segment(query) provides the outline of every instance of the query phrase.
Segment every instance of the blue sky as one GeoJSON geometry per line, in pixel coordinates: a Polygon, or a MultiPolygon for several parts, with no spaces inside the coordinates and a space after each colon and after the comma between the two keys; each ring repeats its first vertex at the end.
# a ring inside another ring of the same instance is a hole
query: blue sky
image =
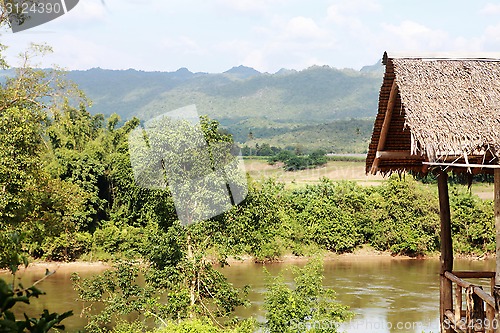
{"type": "Polygon", "coordinates": [[[39,43],[46,42],[54,48],[54,53],[38,62],[45,67],[55,64],[68,69],[85,69],[96,67],[111,69],[129,69],[172,71],[185,66],[192,71],[221,72],[238,65],[244,65],[272,73],[282,68],[303,69],[313,65],[327,65],[339,68],[349,67],[356,69],[375,63],[386,50],[409,53],[436,52],[450,52],[471,53],[500,51],[500,1],[381,0],[146,0],[105,0],[105,6],[98,0],[80,0],[78,6],[61,18],[21,33],[1,32],[0,41],[8,46],[7,59],[15,66],[16,56],[31,42],[39,43]]]}

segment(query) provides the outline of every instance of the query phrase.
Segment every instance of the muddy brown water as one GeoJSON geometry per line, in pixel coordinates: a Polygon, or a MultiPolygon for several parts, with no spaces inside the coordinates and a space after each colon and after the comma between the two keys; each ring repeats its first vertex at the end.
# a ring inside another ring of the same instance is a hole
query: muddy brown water
{"type": "MultiPolygon", "coordinates": [[[[342,324],[341,329],[349,333],[360,332],[384,333],[389,332],[439,332],[438,308],[439,304],[439,283],[438,278],[439,260],[435,259],[424,260],[368,257],[354,257],[326,260],[324,285],[335,290],[337,294],[337,300],[349,306],[357,314],[350,322],[342,324]]],[[[21,306],[18,310],[19,315],[28,309],[40,312],[47,307],[50,311],[63,312],[73,308],[75,315],[64,321],[68,332],[74,332],[84,327],[86,319],[79,316],[83,304],[76,302],[76,294],[72,288],[70,276],[73,271],[79,271],[82,277],[90,277],[105,269],[98,265],[89,267],[73,265],[59,267],[57,273],[37,285],[48,294],[32,302],[30,307],[21,306]]],[[[264,265],[247,262],[234,264],[221,270],[236,287],[251,285],[249,297],[251,307],[238,309],[236,315],[243,318],[252,316],[262,321],[264,313],[262,309],[263,297],[268,279],[263,267],[273,276],[283,272],[287,282],[293,283],[292,275],[288,268],[292,265],[302,266],[304,262],[275,263],[264,265]]],[[[474,261],[470,260],[455,260],[455,270],[494,270],[495,260],[474,261]]],[[[45,267],[42,265],[22,273],[22,280],[26,285],[44,276],[45,267]]],[[[488,292],[488,281],[476,281],[484,286],[488,292]]],[[[1,272],[0,277],[7,278],[6,274],[1,272]]],[[[316,323],[321,326],[330,323],[316,323]]]]}

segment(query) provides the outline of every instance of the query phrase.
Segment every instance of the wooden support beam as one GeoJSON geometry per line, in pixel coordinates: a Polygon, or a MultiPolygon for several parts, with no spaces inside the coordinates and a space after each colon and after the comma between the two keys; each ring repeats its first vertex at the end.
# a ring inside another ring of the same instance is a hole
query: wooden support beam
{"type": "Polygon", "coordinates": [[[451,333],[452,330],[444,326],[445,312],[449,310],[453,311],[452,287],[452,283],[445,275],[446,272],[451,272],[453,269],[453,254],[451,232],[451,219],[448,188],[448,176],[446,172],[440,171],[438,178],[438,185],[440,209],[441,232],[440,236],[441,240],[440,273],[440,313],[441,333],[451,333]]]}
{"type": "MultiPolygon", "coordinates": [[[[377,151],[381,151],[384,150],[388,132],[390,125],[391,120],[394,107],[398,93],[398,89],[395,79],[392,84],[392,85],[386,110],[383,124],[381,130],[377,147],[377,151]]],[[[375,158],[372,165],[371,172],[373,175],[377,172],[380,159],[376,157],[375,158]]]]}
{"type": "MultiPolygon", "coordinates": [[[[496,235],[496,265],[495,286],[493,294],[495,301],[495,311],[496,315],[495,318],[498,324],[500,320],[499,309],[500,311],[500,169],[494,169],[494,212],[496,235]]],[[[496,332],[500,332],[500,328],[497,328],[496,332]]]]}
{"type": "Polygon", "coordinates": [[[456,332],[461,333],[465,333],[467,330],[467,328],[464,322],[464,321],[455,322],[455,317],[453,311],[449,310],[447,310],[444,314],[449,323],[451,323],[454,327],[456,332]]]}
{"type": "Polygon", "coordinates": [[[486,333],[495,333],[495,328],[498,326],[496,325],[495,324],[495,308],[492,306],[488,304],[486,304],[486,313],[485,330],[486,333]]]}
{"type": "Polygon", "coordinates": [[[432,166],[442,166],[453,167],[474,168],[483,168],[496,169],[500,169],[500,165],[494,165],[478,164],[474,164],[454,163],[434,162],[422,162],[422,164],[432,166]]]}
{"type": "Polygon", "coordinates": [[[420,155],[413,155],[408,151],[377,151],[376,156],[376,158],[381,160],[392,159],[405,160],[409,160],[424,161],[424,156],[420,155]]]}

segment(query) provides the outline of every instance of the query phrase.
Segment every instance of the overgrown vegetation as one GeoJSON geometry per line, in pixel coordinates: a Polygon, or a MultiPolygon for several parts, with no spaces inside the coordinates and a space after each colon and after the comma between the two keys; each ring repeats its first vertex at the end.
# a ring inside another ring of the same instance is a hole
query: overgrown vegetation
{"type": "MultiPolygon", "coordinates": [[[[213,218],[184,227],[180,225],[172,195],[168,189],[150,189],[137,186],[131,166],[127,136],[139,125],[139,119],[133,118],[123,123],[115,113],[109,117],[91,114],[84,94],[63,79],[59,71],[35,71],[30,65],[31,55],[29,51],[16,74],[0,84],[0,268],[10,268],[13,273],[22,262],[20,253],[38,259],[69,261],[77,259],[114,259],[116,268],[90,280],[82,280],[75,274],[73,281],[83,301],[103,305],[100,311],[89,308],[89,330],[99,332],[116,323],[115,332],[135,332],[144,328],[148,319],[160,321],[166,331],[249,332],[256,326],[254,322],[233,320],[231,315],[236,307],[245,305],[245,290],[236,290],[212,264],[216,261],[224,266],[227,256],[250,255],[260,261],[274,260],[284,254],[309,255],[324,251],[349,252],[366,243],[378,250],[415,256],[435,251],[439,248],[438,202],[435,188],[417,182],[411,177],[401,178],[395,175],[377,187],[362,187],[352,181],[334,182],[323,178],[319,184],[289,189],[272,179],[258,181],[248,178],[248,195],[242,203],[213,218]],[[139,317],[133,323],[119,322],[131,314],[139,317]]],[[[268,330],[278,333],[286,320],[296,320],[296,324],[305,325],[312,320],[342,321],[349,317],[347,310],[333,301],[333,294],[321,286],[321,268],[316,260],[297,274],[295,288],[289,288],[278,278],[271,284],[266,301],[268,330]]],[[[494,250],[493,211],[491,202],[479,200],[458,185],[450,191],[455,249],[459,252],[480,254],[494,250]]],[[[17,302],[26,302],[42,293],[36,288],[26,288],[0,280],[2,326],[43,332],[58,325],[70,313],[58,314],[43,313],[39,319],[16,320],[10,310],[17,302]]],[[[294,170],[326,163],[324,151],[313,151],[303,157],[282,149],[275,160],[294,170]]],[[[201,117],[201,128],[209,144],[230,143],[233,138],[222,129],[217,121],[201,117]]],[[[33,52],[47,52],[47,47],[34,46],[33,52]]],[[[186,142],[188,137],[180,137],[178,143],[186,142]]]]}
{"type": "MultiPolygon", "coordinates": [[[[31,257],[55,260],[73,260],[83,255],[87,258],[104,259],[111,257],[139,258],[149,253],[147,248],[157,245],[142,235],[155,229],[168,233],[177,219],[172,197],[168,190],[155,190],[138,187],[134,180],[128,149],[127,136],[140,122],[134,118],[119,126],[119,116],[113,115],[106,120],[102,115],[92,115],[87,111],[85,98],[54,98],[65,94],[82,95],[67,85],[48,86],[44,83],[57,77],[57,73],[37,72],[28,68],[19,76],[8,80],[1,88],[5,97],[0,118],[0,186],[3,194],[0,200],[0,219],[2,233],[17,231],[24,236],[24,246],[31,257]],[[9,98],[19,86],[32,84],[31,95],[9,98]],[[72,106],[70,101],[77,101],[78,105],[72,106]]],[[[438,207],[435,188],[419,184],[409,176],[404,179],[393,176],[378,187],[362,187],[350,182],[333,183],[325,178],[321,183],[291,190],[272,180],[257,182],[249,179],[248,196],[244,202],[216,218],[197,224],[200,235],[199,240],[193,233],[193,241],[203,241],[205,247],[222,256],[249,254],[261,260],[271,260],[287,252],[302,254],[317,248],[338,252],[348,252],[363,244],[369,244],[379,250],[386,250],[396,254],[417,255],[438,250],[438,207]]],[[[458,252],[481,253],[493,250],[492,204],[472,196],[458,186],[451,194],[454,233],[458,252]]],[[[324,152],[318,151],[301,157],[283,149],[276,158],[285,162],[287,168],[296,169],[325,162],[324,152]]],[[[221,131],[218,122],[203,117],[202,122],[206,137],[227,141],[231,136],[221,131]]]]}

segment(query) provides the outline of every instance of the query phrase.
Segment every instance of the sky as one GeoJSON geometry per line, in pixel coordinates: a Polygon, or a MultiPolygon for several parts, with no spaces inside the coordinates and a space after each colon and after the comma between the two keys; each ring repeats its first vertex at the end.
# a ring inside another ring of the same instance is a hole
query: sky
{"type": "Polygon", "coordinates": [[[57,65],[69,70],[99,67],[107,69],[133,69],[149,71],[174,71],[184,66],[194,72],[218,73],[239,65],[250,66],[262,72],[273,73],[283,68],[300,70],[315,65],[328,65],[332,67],[359,69],[363,66],[375,64],[386,51],[423,54],[437,52],[466,53],[500,52],[500,1],[480,0],[299,0],[102,0],[81,0],[78,5],[62,17],[32,29],[14,34],[6,29],[0,32],[0,43],[7,45],[6,58],[11,65],[18,63],[17,55],[28,47],[30,43],[46,43],[53,47],[54,53],[36,62],[39,66],[46,67],[57,65]]]}

